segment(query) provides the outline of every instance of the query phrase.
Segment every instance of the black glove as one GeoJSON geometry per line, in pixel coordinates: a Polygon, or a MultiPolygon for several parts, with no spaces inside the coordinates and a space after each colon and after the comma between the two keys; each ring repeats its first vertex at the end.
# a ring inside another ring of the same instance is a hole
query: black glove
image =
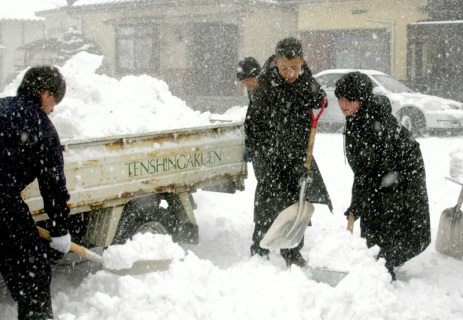
{"type": "Polygon", "coordinates": [[[349,216],[352,215],[356,218],[354,219],[357,220],[360,216],[361,215],[359,211],[354,209],[353,207],[352,209],[352,206],[348,208],[344,214],[348,220],[349,218],[349,216]]]}
{"type": "Polygon", "coordinates": [[[246,149],[244,154],[243,157],[244,161],[248,162],[252,162],[250,161],[252,160],[250,152],[246,149]]]}

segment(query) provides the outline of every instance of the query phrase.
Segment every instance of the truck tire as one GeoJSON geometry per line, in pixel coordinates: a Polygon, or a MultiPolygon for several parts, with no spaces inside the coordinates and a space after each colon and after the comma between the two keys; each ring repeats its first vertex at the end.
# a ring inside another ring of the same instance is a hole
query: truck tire
{"type": "Polygon", "coordinates": [[[151,232],[155,234],[168,234],[172,235],[175,229],[177,223],[175,217],[171,217],[168,210],[159,206],[160,200],[158,196],[154,195],[135,199],[125,205],[117,228],[113,242],[115,244],[122,244],[133,237],[137,233],[151,232]]]}
{"type": "Polygon", "coordinates": [[[405,108],[400,111],[399,118],[399,122],[414,136],[421,136],[424,132],[426,128],[426,121],[424,116],[421,111],[415,108],[405,108]]]}

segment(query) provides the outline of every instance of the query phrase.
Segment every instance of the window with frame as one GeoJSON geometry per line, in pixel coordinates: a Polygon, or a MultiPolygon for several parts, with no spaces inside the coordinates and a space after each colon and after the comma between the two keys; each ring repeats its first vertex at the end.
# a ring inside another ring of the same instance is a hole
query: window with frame
{"type": "Polygon", "coordinates": [[[140,74],[144,73],[152,75],[155,75],[159,73],[160,60],[159,47],[159,26],[155,24],[136,24],[132,25],[119,25],[116,29],[116,64],[118,73],[140,74]]]}

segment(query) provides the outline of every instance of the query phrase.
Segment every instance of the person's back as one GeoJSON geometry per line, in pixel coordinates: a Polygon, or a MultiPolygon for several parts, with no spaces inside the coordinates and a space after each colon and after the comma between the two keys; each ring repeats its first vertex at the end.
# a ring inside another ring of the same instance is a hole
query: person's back
{"type": "Polygon", "coordinates": [[[29,101],[24,96],[17,96],[0,99],[0,129],[2,133],[0,136],[0,145],[2,150],[0,154],[0,189],[9,190],[13,192],[18,192],[22,190],[39,175],[38,168],[43,160],[43,155],[46,155],[49,151],[47,147],[55,137],[54,133],[54,128],[49,119],[44,112],[39,109],[41,107],[29,101]]]}
{"type": "Polygon", "coordinates": [[[53,111],[55,105],[63,99],[65,92],[65,81],[56,67],[32,67],[26,73],[17,91],[17,96],[0,99],[0,250],[4,256],[0,263],[0,271],[14,300],[18,303],[18,319],[48,319],[53,317],[50,292],[51,271],[48,259],[48,248],[39,236],[34,220],[20,193],[27,185],[37,178],[44,205],[44,210],[50,218],[50,232],[51,238],[50,247],[63,253],[68,252],[70,247],[68,195],[65,180],[61,147],[58,135],[48,115],[53,111]]]}

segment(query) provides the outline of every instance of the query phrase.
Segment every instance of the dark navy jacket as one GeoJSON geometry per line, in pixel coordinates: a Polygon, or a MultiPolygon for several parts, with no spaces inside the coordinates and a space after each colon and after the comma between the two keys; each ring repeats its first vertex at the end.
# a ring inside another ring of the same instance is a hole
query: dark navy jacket
{"type": "Polygon", "coordinates": [[[69,199],[63,167],[63,158],[59,136],[53,124],[39,103],[29,100],[22,96],[0,99],[0,195],[1,199],[0,224],[0,231],[15,237],[24,229],[29,230],[23,234],[29,234],[33,230],[34,225],[29,212],[24,212],[27,208],[21,198],[20,192],[29,184],[37,178],[39,183],[40,192],[44,203],[44,210],[50,218],[53,226],[50,231],[52,236],[60,236],[68,233],[69,225],[69,209],[66,204],[69,199]]]}

